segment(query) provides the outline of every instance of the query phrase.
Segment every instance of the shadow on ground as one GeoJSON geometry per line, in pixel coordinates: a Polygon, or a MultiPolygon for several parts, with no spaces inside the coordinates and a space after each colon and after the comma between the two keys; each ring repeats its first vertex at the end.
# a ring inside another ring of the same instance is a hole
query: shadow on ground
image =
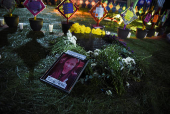
{"type": "Polygon", "coordinates": [[[27,34],[27,37],[32,38],[32,40],[26,44],[14,50],[14,53],[15,51],[18,55],[24,62],[28,68],[29,70],[29,79],[30,81],[34,79],[33,76],[34,78],[34,68],[40,60],[46,57],[46,55],[50,54],[49,53],[49,50],[41,45],[42,44],[38,43],[36,39],[44,37],[44,33],[40,31],[35,31],[37,32],[31,31],[27,34]]]}

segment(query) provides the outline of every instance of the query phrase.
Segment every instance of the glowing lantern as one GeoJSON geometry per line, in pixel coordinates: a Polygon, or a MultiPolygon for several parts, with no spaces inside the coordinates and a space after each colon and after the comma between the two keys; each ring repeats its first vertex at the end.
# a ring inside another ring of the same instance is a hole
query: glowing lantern
{"type": "Polygon", "coordinates": [[[112,9],[113,7],[112,1],[109,5],[109,8],[112,9]]]}
{"type": "Polygon", "coordinates": [[[86,7],[89,3],[89,1],[87,0],[85,1],[86,7]]]}
{"type": "Polygon", "coordinates": [[[123,6],[122,10],[124,11],[126,8],[126,6],[123,6]]]}
{"type": "Polygon", "coordinates": [[[105,3],[104,1],[103,6],[106,7],[107,5],[106,1],[105,3]]]}
{"type": "Polygon", "coordinates": [[[119,10],[120,9],[120,5],[119,4],[116,6],[116,10],[119,10]]]}
{"type": "Polygon", "coordinates": [[[92,1],[91,5],[94,6],[95,5],[95,1],[92,1]]]}
{"type": "Polygon", "coordinates": [[[80,5],[83,4],[83,0],[80,0],[80,5]]]}

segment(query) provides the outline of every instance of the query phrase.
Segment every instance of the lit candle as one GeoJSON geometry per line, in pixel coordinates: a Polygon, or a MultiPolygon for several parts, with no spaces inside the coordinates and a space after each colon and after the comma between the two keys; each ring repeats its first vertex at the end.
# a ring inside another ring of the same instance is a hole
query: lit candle
{"type": "Polygon", "coordinates": [[[49,32],[52,32],[53,30],[53,25],[51,24],[49,24],[49,32]]]}
{"type": "Polygon", "coordinates": [[[0,26],[3,26],[4,24],[4,19],[0,19],[0,26]]]}
{"type": "Polygon", "coordinates": [[[24,29],[23,28],[23,23],[20,23],[19,26],[20,26],[20,30],[24,29]]]}
{"type": "Polygon", "coordinates": [[[131,34],[131,33],[130,31],[127,37],[128,38],[130,38],[131,34]]]}

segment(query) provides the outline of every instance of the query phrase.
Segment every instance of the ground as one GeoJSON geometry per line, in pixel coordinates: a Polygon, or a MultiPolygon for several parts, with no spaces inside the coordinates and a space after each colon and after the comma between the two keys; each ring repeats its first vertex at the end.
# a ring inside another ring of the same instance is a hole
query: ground
{"type": "MultiPolygon", "coordinates": [[[[131,38],[122,40],[127,43],[127,46],[131,48],[138,57],[142,59],[146,57],[150,57],[143,60],[142,66],[144,67],[145,75],[141,81],[143,86],[133,83],[130,85],[133,91],[128,91],[124,95],[120,96],[113,92],[112,96],[108,96],[97,88],[91,85],[81,84],[79,81],[69,95],[47,84],[43,83],[39,79],[54,62],[58,58],[51,53],[51,48],[49,42],[63,35],[61,27],[61,21],[66,20],[54,8],[53,6],[47,6],[36,18],[44,18],[43,27],[40,32],[33,32],[30,27],[28,19],[34,17],[26,8],[17,8],[14,13],[19,15],[20,23],[24,23],[24,28],[22,31],[18,29],[11,29],[6,26],[0,28],[0,53],[1,57],[0,62],[0,111],[5,114],[9,113],[25,113],[29,114],[36,113],[55,113],[64,114],[68,113],[73,114],[91,114],[95,113],[102,114],[104,113],[109,114],[118,114],[122,113],[129,114],[134,114],[141,113],[148,114],[152,113],[157,114],[164,114],[169,112],[170,102],[169,96],[170,92],[169,86],[170,76],[169,66],[170,60],[170,46],[166,38],[166,34],[158,37],[153,37],[142,39],[136,39],[134,33],[131,38]],[[48,24],[54,24],[53,34],[49,34],[48,24]]],[[[89,26],[95,23],[88,12],[78,11],[70,21],[72,21],[89,26]]],[[[101,24],[105,24],[106,26],[105,30],[110,32],[116,34],[116,23],[112,23],[107,21],[102,21],[101,24]]],[[[0,17],[2,18],[5,13],[5,9],[0,9],[0,17]]],[[[132,25],[128,25],[133,27],[133,22],[132,25]]]]}

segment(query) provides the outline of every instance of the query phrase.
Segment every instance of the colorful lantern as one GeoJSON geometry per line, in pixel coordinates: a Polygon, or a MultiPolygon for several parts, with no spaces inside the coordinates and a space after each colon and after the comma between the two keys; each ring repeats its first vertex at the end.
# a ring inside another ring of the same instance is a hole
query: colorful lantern
{"type": "Polygon", "coordinates": [[[118,4],[116,7],[117,12],[120,8],[120,5],[118,4]]]}
{"type": "MultiPolygon", "coordinates": [[[[98,3],[90,9],[92,10],[89,11],[92,16],[97,23],[97,26],[99,26],[100,21],[106,16],[108,12],[107,11],[103,5],[102,2],[98,1],[100,2],[96,2],[98,3]]],[[[95,26],[94,25],[94,27],[95,27],[95,26]]]]}
{"type": "Polygon", "coordinates": [[[73,3],[71,0],[64,0],[57,6],[56,10],[57,8],[58,10],[62,15],[63,16],[67,19],[67,24],[68,22],[68,18],[69,20],[78,9],[79,8],[75,5],[73,3]]]}
{"type": "Polygon", "coordinates": [[[42,0],[25,0],[23,4],[34,16],[35,21],[36,19],[36,15],[38,15],[45,7],[44,2],[43,4],[42,0]]]}
{"type": "Polygon", "coordinates": [[[114,7],[112,3],[112,1],[109,5],[109,8],[112,9],[114,7]]]}

